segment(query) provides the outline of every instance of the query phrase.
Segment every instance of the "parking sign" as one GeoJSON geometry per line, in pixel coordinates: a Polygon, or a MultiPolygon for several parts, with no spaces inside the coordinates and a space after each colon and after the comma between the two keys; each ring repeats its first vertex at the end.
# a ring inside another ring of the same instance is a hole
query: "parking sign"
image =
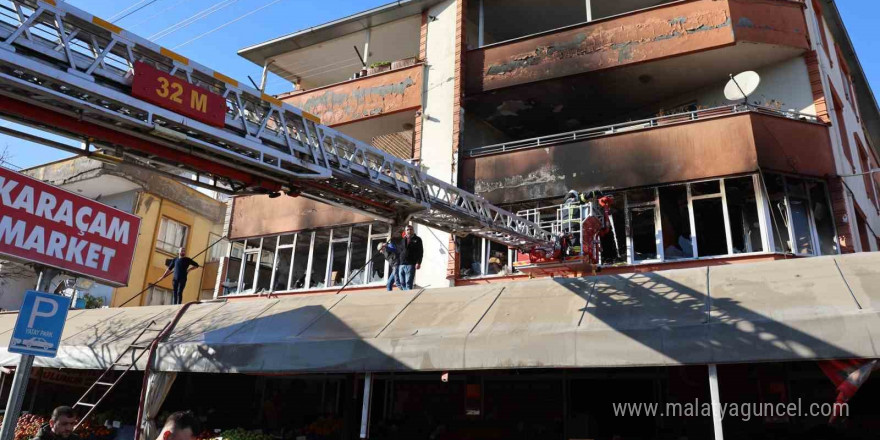
{"type": "Polygon", "coordinates": [[[55,357],[59,346],[71,299],[63,296],[34,291],[27,291],[15,325],[14,329],[8,348],[8,352],[47,357],[55,357]]]}

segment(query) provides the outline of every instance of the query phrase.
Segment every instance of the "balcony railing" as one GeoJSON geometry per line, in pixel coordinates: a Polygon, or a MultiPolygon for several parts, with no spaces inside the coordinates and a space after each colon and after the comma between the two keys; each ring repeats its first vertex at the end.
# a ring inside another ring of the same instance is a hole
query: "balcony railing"
{"type": "Polygon", "coordinates": [[[467,157],[476,157],[531,148],[547,146],[583,140],[628,132],[643,130],[663,126],[750,112],[775,116],[815,123],[819,123],[816,116],[793,111],[784,111],[762,106],[750,104],[737,104],[661,116],[653,118],[627,122],[526,139],[475,148],[466,152],[467,157]]]}

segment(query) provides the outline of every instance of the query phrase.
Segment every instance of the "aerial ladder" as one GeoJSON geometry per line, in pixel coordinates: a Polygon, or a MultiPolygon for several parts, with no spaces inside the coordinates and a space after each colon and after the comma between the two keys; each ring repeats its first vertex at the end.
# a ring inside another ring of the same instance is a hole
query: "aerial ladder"
{"type": "MultiPolygon", "coordinates": [[[[537,264],[566,257],[565,244],[542,226],[489,203],[483,198],[427,174],[422,168],[321,124],[319,118],[60,0],[0,0],[0,117],[70,138],[85,140],[83,153],[125,162],[175,176],[196,176],[192,183],[210,182],[219,190],[235,194],[262,194],[300,196],[358,212],[399,225],[410,221],[460,236],[471,234],[517,249],[537,264]]],[[[595,252],[580,252],[589,264],[596,264],[595,252]]],[[[4,128],[4,133],[27,135],[4,128]]]]}

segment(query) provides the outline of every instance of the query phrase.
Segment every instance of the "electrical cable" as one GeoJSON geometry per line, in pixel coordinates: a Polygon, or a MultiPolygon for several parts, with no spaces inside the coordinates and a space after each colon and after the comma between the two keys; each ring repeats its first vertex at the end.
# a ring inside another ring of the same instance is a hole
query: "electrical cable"
{"type": "Polygon", "coordinates": [[[115,14],[108,19],[111,20],[115,20],[120,16],[128,12],[128,11],[149,0],[139,0],[120,11],[115,14]]]}
{"type": "Polygon", "coordinates": [[[139,26],[145,23],[150,21],[154,18],[170,10],[187,0],[178,0],[178,1],[155,13],[134,24],[126,26],[129,29],[139,26]]]}
{"type": "Polygon", "coordinates": [[[173,47],[173,49],[177,49],[188,44],[219,30],[229,25],[239,21],[268,7],[280,2],[281,0],[274,0],[254,10],[235,19],[229,21],[221,25],[190,39],[185,42],[173,47]]]}
{"type": "Polygon", "coordinates": [[[125,14],[118,18],[112,20],[112,23],[115,23],[137,12],[154,3],[159,0],[150,0],[145,4],[125,14]]]}
{"type": "MultiPolygon", "coordinates": [[[[154,283],[149,283],[148,286],[118,306],[116,307],[122,307],[140,296],[147,291],[155,287],[160,282],[166,278],[171,274],[168,273],[154,283]]],[[[192,258],[195,258],[211,249],[214,246],[228,237],[222,236],[200,252],[194,255],[192,258]]]]}
{"type": "Polygon", "coordinates": [[[169,35],[182,29],[236,2],[238,0],[223,0],[194,14],[193,15],[151,35],[148,39],[152,41],[155,41],[169,35]]]}

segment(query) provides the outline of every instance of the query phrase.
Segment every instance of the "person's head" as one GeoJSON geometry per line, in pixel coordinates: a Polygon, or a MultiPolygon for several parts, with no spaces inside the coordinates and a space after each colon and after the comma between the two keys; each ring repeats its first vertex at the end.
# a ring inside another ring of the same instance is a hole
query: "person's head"
{"type": "Polygon", "coordinates": [[[186,252],[185,248],[181,247],[178,252],[178,256],[180,257],[184,257],[186,256],[186,252]]]}
{"type": "Polygon", "coordinates": [[[62,438],[68,438],[72,433],[77,421],[76,414],[73,408],[66,406],[59,406],[53,410],[49,423],[50,428],[55,435],[62,438]]]}
{"type": "Polygon", "coordinates": [[[198,421],[195,416],[191,411],[181,411],[171,414],[167,419],[157,440],[192,440],[198,432],[198,421]]]}
{"type": "Polygon", "coordinates": [[[404,230],[406,238],[407,237],[411,237],[415,235],[414,229],[412,225],[407,225],[404,230]]]}
{"type": "Polygon", "coordinates": [[[386,248],[387,244],[386,242],[380,242],[377,246],[377,251],[381,251],[380,252],[386,248]]]}

